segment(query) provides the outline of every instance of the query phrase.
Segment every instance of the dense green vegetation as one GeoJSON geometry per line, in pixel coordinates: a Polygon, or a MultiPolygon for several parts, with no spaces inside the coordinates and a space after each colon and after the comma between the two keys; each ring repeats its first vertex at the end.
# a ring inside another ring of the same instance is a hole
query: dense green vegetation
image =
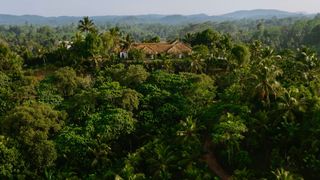
{"type": "Polygon", "coordinates": [[[0,179],[202,179],[277,179],[281,180],[302,179],[316,179],[320,177],[320,63],[317,53],[319,47],[320,17],[312,19],[280,19],[210,23],[178,26],[152,25],[108,27],[96,26],[88,17],[81,20],[77,26],[73,25],[60,27],[41,27],[29,25],[19,26],[0,26],[0,179]],[[183,59],[175,59],[166,54],[155,60],[148,60],[142,52],[132,52],[132,60],[123,60],[119,58],[119,51],[135,41],[159,41],[159,38],[169,40],[179,38],[193,47],[193,54],[183,59]]]}

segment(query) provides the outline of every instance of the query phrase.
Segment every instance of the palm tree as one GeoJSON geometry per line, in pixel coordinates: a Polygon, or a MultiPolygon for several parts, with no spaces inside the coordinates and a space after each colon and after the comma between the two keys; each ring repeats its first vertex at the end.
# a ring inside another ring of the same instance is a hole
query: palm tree
{"type": "Polygon", "coordinates": [[[250,45],[251,59],[261,59],[262,54],[261,51],[263,50],[262,43],[261,41],[256,41],[254,42],[250,45]]]}
{"type": "Polygon", "coordinates": [[[109,29],[109,33],[110,33],[112,40],[113,38],[114,44],[115,46],[113,51],[120,51],[121,46],[122,48],[121,41],[121,37],[122,35],[119,28],[118,27],[114,27],[114,28],[109,29]]]}
{"type": "Polygon", "coordinates": [[[120,36],[121,34],[119,27],[114,27],[110,29],[109,28],[109,32],[110,32],[112,36],[120,36]]]}
{"type": "Polygon", "coordinates": [[[201,73],[203,72],[204,64],[201,59],[195,58],[194,58],[191,63],[190,66],[190,72],[195,73],[201,73]]]}
{"type": "Polygon", "coordinates": [[[89,19],[89,17],[87,16],[85,17],[83,17],[83,19],[79,21],[78,26],[78,30],[82,32],[88,33],[91,32],[91,33],[96,32],[95,24],[94,24],[93,20],[89,19]]]}
{"type": "Polygon", "coordinates": [[[187,119],[186,120],[181,122],[180,127],[178,132],[177,130],[177,135],[184,138],[181,140],[185,143],[188,141],[190,141],[196,144],[200,144],[199,133],[199,131],[204,129],[204,127],[198,125],[196,120],[191,117],[187,117],[187,119]]]}
{"type": "Polygon", "coordinates": [[[190,33],[188,33],[184,36],[183,41],[183,42],[187,43],[191,45],[192,42],[194,38],[194,35],[190,33]]]}
{"type": "Polygon", "coordinates": [[[192,58],[190,65],[190,72],[195,73],[203,73],[203,71],[205,67],[205,59],[201,58],[201,55],[199,54],[194,54],[193,53],[192,58]]]}
{"type": "Polygon", "coordinates": [[[272,171],[272,174],[275,176],[276,180],[302,180],[303,178],[298,176],[298,175],[291,173],[291,172],[286,170],[282,168],[281,168],[279,169],[278,169],[274,171],[272,171]]]}
{"type": "Polygon", "coordinates": [[[93,54],[92,57],[89,58],[89,61],[93,69],[94,68],[100,68],[101,64],[102,66],[103,60],[103,59],[101,55],[93,54]]]}
{"type": "Polygon", "coordinates": [[[274,97],[274,98],[278,97],[282,89],[282,88],[280,84],[277,80],[278,75],[279,76],[283,74],[282,70],[272,63],[273,59],[269,58],[261,60],[254,69],[253,67],[253,72],[257,72],[253,75],[253,79],[254,79],[256,83],[254,87],[254,96],[256,97],[265,104],[270,104],[270,97],[274,97]]]}
{"type": "Polygon", "coordinates": [[[122,42],[121,45],[122,43],[122,48],[126,49],[130,48],[131,45],[134,41],[133,37],[129,34],[127,34],[125,38],[122,42]]]}
{"type": "Polygon", "coordinates": [[[311,49],[304,47],[300,49],[298,49],[298,53],[296,58],[297,60],[302,62],[302,65],[304,65],[307,71],[308,70],[309,70],[315,67],[319,64],[318,59],[316,53],[311,50],[311,49]]]}
{"type": "Polygon", "coordinates": [[[155,177],[157,177],[160,179],[169,179],[170,175],[169,170],[176,167],[177,158],[174,153],[171,149],[170,146],[167,146],[163,144],[156,144],[154,148],[154,155],[152,158],[148,159],[147,158],[147,162],[150,166],[150,169],[155,177]]]}
{"type": "Polygon", "coordinates": [[[305,113],[307,109],[307,103],[305,99],[300,97],[301,93],[298,88],[292,87],[290,87],[288,91],[287,89],[284,94],[284,95],[279,98],[279,102],[277,103],[279,112],[283,115],[282,116],[283,119],[292,121],[296,119],[297,112],[298,113],[305,113]]]}
{"type": "Polygon", "coordinates": [[[162,66],[163,69],[168,72],[173,73],[175,69],[173,65],[173,64],[172,60],[164,60],[162,66]]]}

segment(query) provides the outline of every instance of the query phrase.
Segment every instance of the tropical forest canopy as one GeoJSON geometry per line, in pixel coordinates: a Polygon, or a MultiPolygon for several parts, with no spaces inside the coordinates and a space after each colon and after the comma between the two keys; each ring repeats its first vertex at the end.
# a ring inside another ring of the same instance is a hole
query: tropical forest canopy
{"type": "Polygon", "coordinates": [[[168,25],[162,24],[141,24],[95,25],[94,21],[87,17],[80,20],[78,24],[59,26],[44,26],[28,24],[20,25],[0,25],[0,179],[202,179],[318,179],[320,175],[320,80],[320,15],[313,18],[295,18],[227,21],[218,23],[209,22],[197,24],[168,25]],[[137,42],[149,42],[172,41],[177,39],[191,46],[194,52],[181,60],[169,54],[162,54],[155,60],[149,60],[144,52],[138,50],[131,52],[126,60],[119,58],[119,52],[137,42]]]}

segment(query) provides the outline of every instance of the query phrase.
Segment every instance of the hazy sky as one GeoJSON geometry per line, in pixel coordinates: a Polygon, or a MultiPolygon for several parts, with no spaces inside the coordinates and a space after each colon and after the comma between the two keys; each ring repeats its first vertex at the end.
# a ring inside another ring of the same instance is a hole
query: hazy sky
{"type": "Polygon", "coordinates": [[[304,12],[313,13],[320,12],[320,0],[0,0],[0,14],[18,14],[16,15],[28,14],[48,16],[55,16],[70,15],[79,16],[90,15],[88,16],[97,15],[130,15],[155,13],[160,14],[190,14],[205,13],[209,15],[216,15],[230,12],[238,10],[257,9],[276,9],[294,12],[304,12]]]}

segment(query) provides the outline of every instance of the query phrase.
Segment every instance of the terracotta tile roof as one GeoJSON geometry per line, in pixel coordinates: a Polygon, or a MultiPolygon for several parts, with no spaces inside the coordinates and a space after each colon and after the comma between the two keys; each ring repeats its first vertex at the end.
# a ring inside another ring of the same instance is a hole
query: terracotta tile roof
{"type": "Polygon", "coordinates": [[[188,54],[192,52],[192,49],[188,46],[183,43],[176,41],[172,43],[136,43],[131,46],[131,48],[139,49],[143,51],[147,54],[159,54],[163,53],[174,54],[188,54]]]}

